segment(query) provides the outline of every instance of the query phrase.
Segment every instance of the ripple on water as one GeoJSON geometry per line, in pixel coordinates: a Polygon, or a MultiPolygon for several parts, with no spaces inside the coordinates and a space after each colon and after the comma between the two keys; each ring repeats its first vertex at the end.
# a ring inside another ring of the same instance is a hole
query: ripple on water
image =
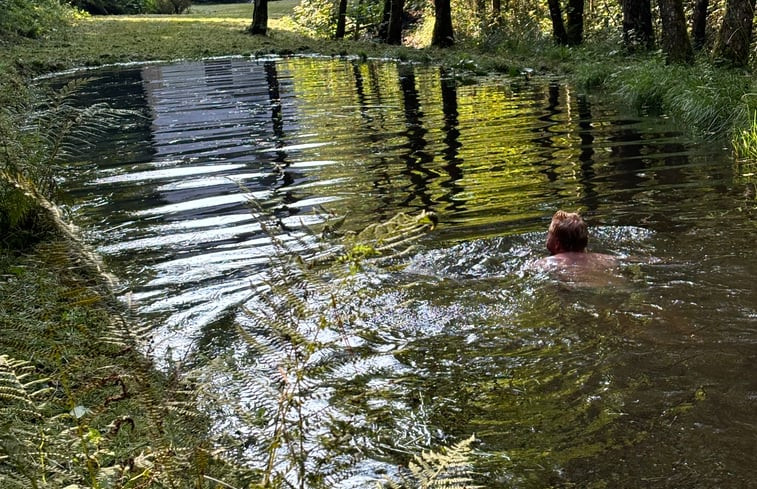
{"type": "MultiPolygon", "coordinates": [[[[309,253],[320,245],[307,229],[321,220],[310,213],[324,207],[355,231],[403,212],[435,211],[439,229],[420,242],[415,252],[389,268],[367,269],[353,277],[359,286],[339,303],[356,317],[320,332],[334,344],[334,360],[339,362],[311,407],[324,410],[354,428],[353,449],[386,460],[406,460],[408,453],[478,434],[480,475],[494,487],[596,486],[665,487],[670,478],[680,487],[747,486],[756,476],[745,456],[754,452],[754,382],[750,376],[755,357],[754,202],[744,196],[749,174],[734,175],[732,160],[715,145],[692,142],[659,119],[623,115],[556,80],[493,78],[471,86],[456,86],[439,67],[391,63],[292,58],[255,60],[241,58],[129,67],[103,72],[81,96],[82,103],[106,102],[140,113],[83,151],[61,185],[73,217],[127,287],[137,313],[155,320],[154,354],[182,357],[193,352],[231,354],[236,370],[264,382],[258,360],[235,334],[236,326],[248,326],[238,308],[263,290],[277,238],[293,253],[309,253]],[[582,286],[530,270],[530,262],[545,255],[544,236],[551,214],[558,208],[581,209],[591,226],[590,249],[620,256],[622,287],[582,286]]],[[[221,379],[218,395],[229,395],[225,409],[247,408],[253,399],[230,379],[221,379]]],[[[369,457],[361,469],[368,475],[387,468],[369,457]]],[[[233,431],[240,418],[229,415],[218,421],[233,431]]],[[[329,301],[314,292],[309,305],[316,309],[329,301]]]]}

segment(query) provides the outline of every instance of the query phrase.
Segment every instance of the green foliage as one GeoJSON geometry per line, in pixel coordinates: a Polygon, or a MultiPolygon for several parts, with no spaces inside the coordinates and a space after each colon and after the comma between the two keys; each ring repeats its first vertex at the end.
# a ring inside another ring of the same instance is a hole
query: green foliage
{"type": "Polygon", "coordinates": [[[150,0],[148,4],[148,13],[167,14],[180,14],[184,12],[191,6],[191,0],[150,0]]]}
{"type": "Polygon", "coordinates": [[[475,489],[481,487],[474,485],[471,476],[472,470],[470,456],[472,450],[471,446],[476,437],[472,436],[450,447],[444,447],[437,451],[424,451],[419,455],[414,455],[408,467],[409,474],[401,474],[401,482],[389,480],[386,485],[392,489],[410,488],[427,489],[475,489]]]}
{"type": "MultiPolygon", "coordinates": [[[[156,0],[73,0],[72,5],[86,12],[96,15],[109,15],[132,14],[137,14],[150,12],[156,0]]],[[[168,13],[175,13],[173,12],[165,12],[168,13]]]]}
{"type": "MultiPolygon", "coordinates": [[[[735,131],[733,137],[733,146],[735,155],[738,160],[746,160],[753,162],[757,162],[757,110],[753,114],[752,122],[744,129],[735,131]]],[[[742,176],[746,175],[752,177],[755,175],[754,163],[751,166],[751,171],[738,171],[742,176]]],[[[747,166],[745,161],[743,166],[747,166]]]]}
{"type": "MultiPolygon", "coordinates": [[[[346,475],[363,454],[349,443],[349,431],[336,406],[328,400],[333,392],[334,373],[355,361],[350,350],[347,329],[360,320],[359,303],[366,291],[353,272],[357,268],[396,259],[412,247],[413,243],[433,227],[435,216],[423,213],[415,218],[401,214],[387,222],[371,226],[360,233],[342,232],[343,221],[331,220],[319,230],[304,234],[285,233],[276,222],[261,218],[261,224],[271,240],[274,249],[265,281],[258,286],[244,309],[245,315],[236,325],[241,347],[194,373],[196,384],[201,386],[205,407],[212,411],[223,405],[223,415],[217,421],[216,431],[224,434],[218,443],[229,448],[226,456],[237,463],[255,460],[261,487],[331,487],[346,475]]],[[[259,207],[255,215],[265,215],[259,207]]]]}
{"type": "Polygon", "coordinates": [[[699,60],[694,66],[667,66],[661,56],[641,62],[632,64],[618,71],[607,80],[610,89],[624,102],[643,112],[666,114],[694,132],[707,137],[719,136],[730,131],[734,126],[739,127],[748,121],[749,108],[755,102],[744,94],[749,92],[753,82],[750,77],[741,72],[716,68],[708,62],[699,60]]]}
{"type": "Polygon", "coordinates": [[[59,0],[0,0],[0,43],[18,36],[32,38],[38,38],[68,25],[71,20],[75,17],[76,13],[68,4],[59,0]]]}
{"type": "Polygon", "coordinates": [[[37,93],[19,97],[14,105],[0,107],[0,205],[0,228],[5,230],[6,246],[9,237],[14,236],[26,229],[39,218],[39,206],[44,203],[49,206],[56,192],[55,174],[60,161],[74,157],[79,149],[95,136],[116,126],[119,119],[126,112],[111,109],[105,104],[98,104],[84,108],[77,107],[72,100],[72,95],[88,80],[76,80],[47,96],[37,93]],[[39,99],[37,103],[28,102],[34,94],[39,99]]]}
{"type": "Polygon", "coordinates": [[[48,244],[36,250],[36,255],[20,258],[0,255],[0,351],[0,488],[38,488],[85,487],[92,488],[215,487],[214,479],[233,479],[233,471],[219,462],[212,452],[206,419],[198,414],[193,392],[176,377],[162,374],[139,351],[147,333],[128,321],[91,276],[77,276],[77,265],[70,261],[68,245],[48,244]]]}
{"type": "Polygon", "coordinates": [[[91,14],[98,15],[149,14],[180,14],[188,10],[191,4],[190,0],[73,0],[72,4],[82,10],[91,14]]]}
{"type": "Polygon", "coordinates": [[[328,38],[333,36],[336,28],[337,14],[337,6],[335,0],[304,0],[298,6],[294,7],[292,17],[296,24],[304,33],[318,37],[328,38]]]}

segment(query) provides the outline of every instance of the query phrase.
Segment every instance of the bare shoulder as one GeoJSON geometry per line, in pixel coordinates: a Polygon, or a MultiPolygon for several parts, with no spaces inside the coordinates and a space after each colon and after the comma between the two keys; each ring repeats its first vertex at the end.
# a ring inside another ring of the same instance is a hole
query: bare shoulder
{"type": "Polygon", "coordinates": [[[532,266],[535,271],[545,273],[563,283],[571,284],[575,286],[588,287],[622,286],[625,282],[620,272],[620,260],[612,255],[597,253],[561,253],[535,261],[532,266]]]}
{"type": "Polygon", "coordinates": [[[579,269],[584,268],[593,269],[612,268],[618,265],[618,259],[611,255],[599,253],[577,252],[566,252],[540,259],[534,262],[534,267],[543,270],[553,270],[569,268],[574,268],[579,269]]]}

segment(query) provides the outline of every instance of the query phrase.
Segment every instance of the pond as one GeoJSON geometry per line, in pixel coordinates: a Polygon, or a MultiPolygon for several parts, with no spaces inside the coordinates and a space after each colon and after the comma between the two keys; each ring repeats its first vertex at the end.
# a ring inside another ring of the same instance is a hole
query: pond
{"type": "Polygon", "coordinates": [[[677,488],[748,487],[757,479],[757,289],[755,173],[734,161],[723,144],[692,140],[662,117],[641,116],[579,91],[559,79],[492,76],[465,85],[452,70],[406,63],[297,57],[261,59],[234,58],[114,67],[88,73],[95,78],[77,93],[81,105],[103,102],[132,112],[115,130],[104,128],[65,170],[61,186],[66,209],[123,285],[123,297],[141,319],[154,325],[150,350],[158,359],[185,363],[200,371],[221,358],[228,372],[216,375],[218,429],[240,440],[255,430],[238,420],[243,411],[270,417],[271,400],[256,400],[253,386],[267,383],[263,363],[239,331],[265,336],[249,312],[265,310],[266,273],[277,250],[301,251],[317,244],[308,229],[324,220],[324,209],[356,231],[401,213],[435,212],[439,223],[405,255],[385,264],[371,264],[344,278],[337,311],[328,312],[325,337],[334,339],[324,356],[338,366],[323,372],[305,406],[321,420],[311,440],[309,470],[326,470],[314,462],[353,456],[355,470],[343,485],[362,487],[424,448],[438,448],[476,435],[473,474],[485,487],[620,487],[677,488]],[[622,265],[605,280],[587,284],[532,271],[531,262],[546,255],[543,239],[553,211],[580,210],[591,226],[590,249],[618,256],[622,265]],[[341,437],[341,443],[314,447],[328,434],[341,437]],[[278,223],[279,235],[264,227],[261,218],[278,223]]]}

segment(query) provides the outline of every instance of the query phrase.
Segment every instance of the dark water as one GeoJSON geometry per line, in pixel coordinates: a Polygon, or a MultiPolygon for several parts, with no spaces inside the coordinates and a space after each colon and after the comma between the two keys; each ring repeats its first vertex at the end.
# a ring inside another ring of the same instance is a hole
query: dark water
{"type": "MultiPolygon", "coordinates": [[[[436,447],[476,435],[475,473],[485,487],[625,487],[678,488],[757,487],[757,293],[755,289],[755,178],[753,169],[734,163],[719,143],[692,141],[661,118],[638,117],[588,97],[558,80],[486,79],[475,85],[459,86],[451,73],[439,68],[390,63],[298,58],[250,61],[239,59],[117,68],[99,72],[79,96],[82,104],[102,101],[141,112],[86,148],[70,167],[62,187],[70,213],[128,290],[124,295],[141,317],[155,322],[153,350],[156,356],[234,358],[235,369],[253,379],[258,372],[233,324],[247,321],[237,306],[259,307],[254,296],[276,246],[261,228],[259,215],[276,218],[295,238],[321,219],[310,211],[324,206],[357,230],[404,212],[435,211],[441,221],[412,254],[388,267],[372,267],[352,277],[354,320],[330,332],[345,345],[339,369],[330,372],[325,390],[310,409],[326,410],[344,425],[342,449],[349,446],[365,455],[349,485],[374,487],[369,478],[426,446],[436,447]],[[592,227],[591,249],[620,256],[622,266],[606,277],[579,284],[532,271],[528,263],[545,254],[543,239],[551,215],[557,208],[580,209],[592,227]],[[251,209],[250,194],[260,207],[251,209]]],[[[230,375],[220,383],[230,405],[249,406],[243,387],[230,375]]],[[[231,421],[221,428],[240,433],[231,421]]]]}

